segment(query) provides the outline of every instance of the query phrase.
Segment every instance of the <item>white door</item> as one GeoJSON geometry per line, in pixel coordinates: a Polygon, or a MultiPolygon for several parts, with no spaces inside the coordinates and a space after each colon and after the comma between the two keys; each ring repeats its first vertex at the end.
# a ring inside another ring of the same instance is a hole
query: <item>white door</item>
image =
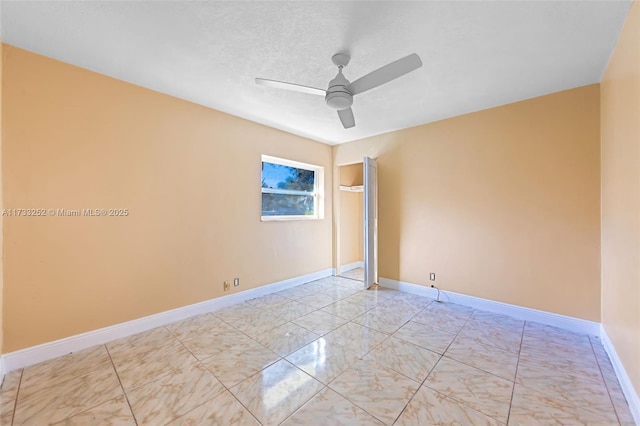
{"type": "Polygon", "coordinates": [[[377,245],[377,166],[375,160],[365,156],[363,164],[364,204],[364,285],[366,289],[378,282],[377,258],[378,254],[377,245]]]}

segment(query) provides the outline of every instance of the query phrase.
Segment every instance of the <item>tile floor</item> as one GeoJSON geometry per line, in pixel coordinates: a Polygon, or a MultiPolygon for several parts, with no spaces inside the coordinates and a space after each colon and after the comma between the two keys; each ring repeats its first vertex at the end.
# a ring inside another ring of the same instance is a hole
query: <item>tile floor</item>
{"type": "Polygon", "coordinates": [[[343,272],[340,274],[342,277],[349,278],[357,280],[364,281],[364,269],[362,268],[356,268],[351,270],[343,272]]]}
{"type": "Polygon", "coordinates": [[[362,291],[362,282],[340,277],[331,277],[82,351],[8,374],[1,389],[0,420],[1,425],[212,425],[379,425],[383,424],[410,425],[549,425],[553,424],[632,425],[633,420],[607,355],[597,338],[425,298],[383,289],[362,291]]]}

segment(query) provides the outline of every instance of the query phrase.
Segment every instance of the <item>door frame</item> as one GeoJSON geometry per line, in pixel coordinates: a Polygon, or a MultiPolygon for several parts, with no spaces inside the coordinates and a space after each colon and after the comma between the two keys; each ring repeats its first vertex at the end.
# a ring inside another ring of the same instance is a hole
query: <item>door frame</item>
{"type": "Polygon", "coordinates": [[[375,160],[368,157],[364,157],[363,166],[364,204],[363,209],[364,219],[363,217],[364,257],[364,288],[367,289],[378,282],[378,229],[377,164],[375,160]]]}

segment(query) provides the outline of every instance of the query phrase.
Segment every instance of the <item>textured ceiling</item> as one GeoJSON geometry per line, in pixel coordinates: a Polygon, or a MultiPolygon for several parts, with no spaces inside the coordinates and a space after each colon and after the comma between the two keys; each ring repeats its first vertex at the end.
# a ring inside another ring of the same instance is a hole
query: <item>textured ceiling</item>
{"type": "Polygon", "coordinates": [[[345,142],[562,90],[599,82],[631,3],[626,1],[586,1],[318,2],[236,2],[50,1],[44,2],[2,1],[2,36],[4,42],[98,72],[264,124],[330,144],[345,142]],[[389,62],[415,52],[422,58],[423,67],[391,83],[354,97],[355,128],[343,130],[335,111],[328,108],[321,97],[254,85],[254,76],[325,88],[337,71],[330,60],[334,52],[350,52],[352,59],[344,74],[351,81],[389,62]]]}

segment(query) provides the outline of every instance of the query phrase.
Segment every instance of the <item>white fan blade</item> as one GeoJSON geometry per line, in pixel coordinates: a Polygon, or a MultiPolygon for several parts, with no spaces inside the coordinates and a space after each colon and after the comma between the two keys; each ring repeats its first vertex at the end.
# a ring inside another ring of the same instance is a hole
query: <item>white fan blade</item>
{"type": "Polygon", "coordinates": [[[300,92],[318,95],[325,96],[327,91],[321,89],[290,83],[273,80],[259,78],[255,78],[256,84],[261,85],[283,89],[300,92]]]}
{"type": "Polygon", "coordinates": [[[355,126],[355,121],[352,109],[348,108],[349,109],[339,110],[337,111],[340,119],[344,128],[346,129],[351,128],[355,126]]]}
{"type": "Polygon", "coordinates": [[[419,56],[414,53],[384,66],[360,78],[349,84],[346,88],[354,95],[359,94],[388,82],[404,75],[422,66],[422,62],[419,56]]]}

